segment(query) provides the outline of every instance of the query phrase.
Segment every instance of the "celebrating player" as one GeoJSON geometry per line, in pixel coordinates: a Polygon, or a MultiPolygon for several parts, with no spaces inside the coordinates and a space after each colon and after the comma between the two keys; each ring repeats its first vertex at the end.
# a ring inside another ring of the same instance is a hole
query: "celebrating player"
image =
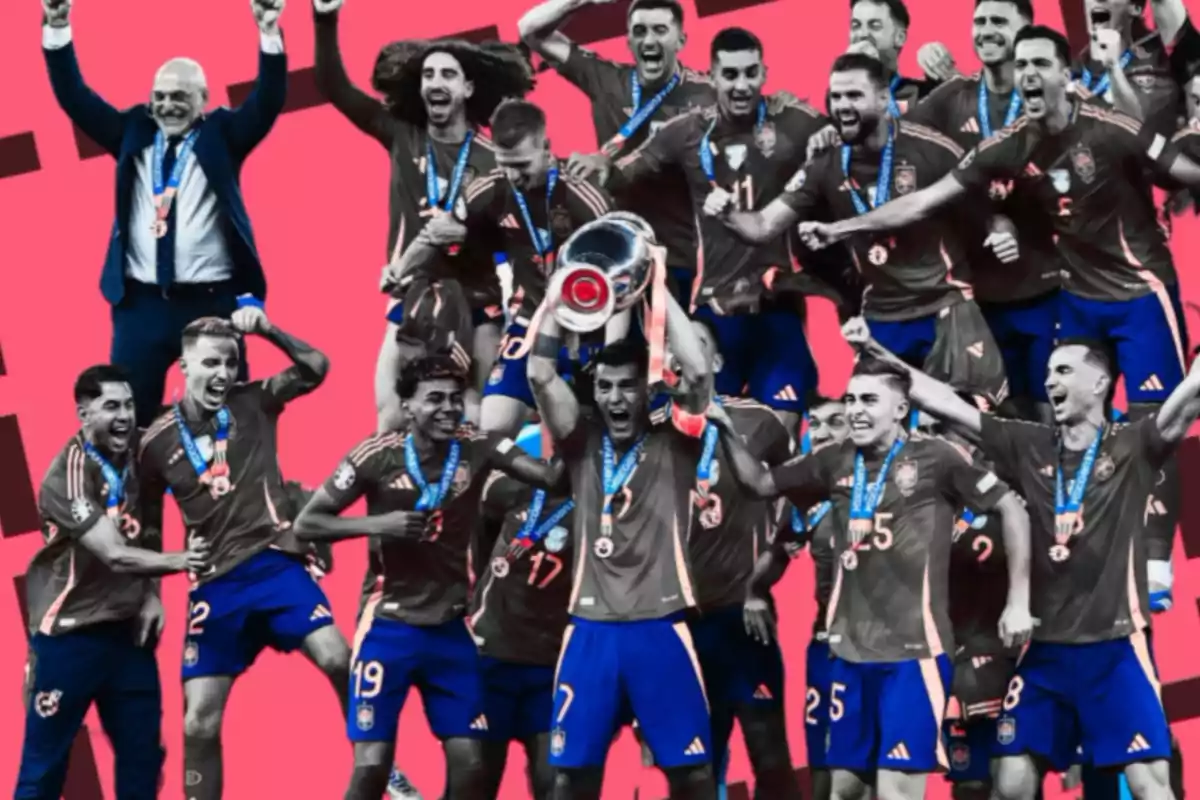
{"type": "Polygon", "coordinates": [[[906,112],[936,86],[935,82],[912,79],[900,75],[898,61],[907,38],[911,20],[909,12],[903,0],[851,0],[850,45],[848,52],[872,56],[883,64],[888,96],[889,112],[897,118],[906,112]]]}
{"type": "MultiPolygon", "coordinates": [[[[635,64],[614,63],[573,43],[559,29],[570,15],[586,6],[603,4],[608,0],[548,0],[527,12],[517,24],[523,41],[565,78],[590,99],[597,142],[606,159],[572,156],[571,172],[579,177],[602,165],[603,161],[632,151],[671,118],[690,109],[712,105],[716,94],[706,77],[679,64],[677,56],[687,40],[683,27],[683,8],[678,0],[632,0],[627,11],[627,42],[635,64]]],[[[639,192],[621,200],[621,207],[644,218],[655,232],[658,242],[666,248],[672,283],[678,298],[690,296],[692,275],[696,267],[696,237],[686,181],[678,172],[669,170],[657,181],[654,192],[639,192]]]]}
{"type": "Polygon", "coordinates": [[[775,277],[789,262],[785,239],[782,235],[759,247],[743,243],[718,220],[701,215],[710,193],[719,194],[729,206],[742,210],[753,209],[782,192],[787,176],[804,164],[809,137],[824,127],[824,119],[815,109],[785,94],[765,98],[761,91],[767,75],[761,40],[747,30],[732,27],[716,34],[711,45],[712,77],[717,89],[717,105],[678,116],[633,152],[616,161],[607,184],[617,197],[638,194],[654,195],[666,169],[680,169],[687,179],[693,211],[701,219],[699,255],[690,303],[700,317],[709,321],[721,337],[724,364],[715,377],[717,393],[739,397],[747,386],[752,397],[790,417],[787,428],[794,429],[804,408],[804,400],[816,384],[816,367],[807,345],[803,321],[796,308],[796,295],[777,295],[770,290],[775,277]]]}
{"type": "Polygon", "coordinates": [[[493,43],[480,46],[457,40],[433,42],[397,41],[381,49],[370,83],[385,99],[381,102],[352,85],[346,73],[338,43],[338,19],[343,0],[315,0],[315,74],[318,87],[339,111],[361,131],[381,143],[391,159],[389,242],[390,260],[384,271],[383,288],[394,296],[388,307],[388,325],[377,365],[375,388],[380,432],[396,428],[398,412],[394,389],[401,361],[396,334],[405,312],[401,299],[408,288],[399,271],[401,258],[430,220],[444,217],[441,226],[427,238],[439,248],[436,257],[423,264],[425,276],[456,279],[462,284],[473,310],[476,336],[470,351],[479,354],[480,369],[472,388],[481,390],[500,336],[501,296],[491,253],[458,246],[464,231],[447,216],[459,205],[471,181],[495,169],[494,147],[481,130],[503,98],[523,96],[533,85],[528,63],[515,47],[493,43]]]}
{"type": "Polygon", "coordinates": [[[908,432],[910,379],[903,368],[866,358],[856,365],[844,398],[851,431],[848,440],[768,471],[746,451],[719,406],[708,412],[725,427],[724,441],[739,481],[759,497],[784,495],[799,509],[828,499],[850,516],[848,529],[835,531],[836,588],[829,612],[829,640],[834,659],[830,671],[828,765],[832,772],[832,794],[839,798],[861,797],[873,771],[879,795],[916,799],[924,796],[925,774],[948,767],[940,732],[953,668],[946,647],[953,642],[947,602],[952,529],[961,507],[1000,513],[1011,568],[1007,604],[998,629],[1008,645],[1024,641],[1032,626],[1028,603],[1028,518],[1019,498],[993,473],[971,462],[962,451],[943,441],[908,432]]]}
{"type": "MultiPolygon", "coordinates": [[[[739,236],[754,242],[770,241],[802,218],[852,219],[887,203],[893,194],[906,196],[951,170],[962,152],[954,142],[933,130],[896,118],[888,112],[888,94],[881,62],[861,54],[844,54],[834,62],[830,79],[830,107],[845,143],[838,149],[824,152],[793,175],[780,196],[758,211],[735,210],[722,193],[714,193],[705,204],[705,214],[720,215],[739,236]]],[[[1006,392],[1001,357],[971,296],[970,287],[955,278],[953,269],[964,261],[960,217],[946,212],[917,227],[886,237],[858,237],[850,243],[850,254],[867,283],[863,314],[871,321],[872,333],[913,364],[926,364],[958,386],[999,402],[1006,392]]]]}
{"type": "Polygon", "coordinates": [[[188,552],[162,553],[161,530],[143,526],[136,466],[131,452],[136,446],[134,398],[127,376],[117,366],[99,365],[86,368],[75,382],[74,395],[81,428],[55,458],[43,480],[38,500],[45,543],[30,565],[25,578],[30,637],[25,736],[14,798],[18,800],[39,800],[62,797],[72,745],[92,704],[96,705],[115,755],[117,797],[155,798],[164,755],[161,743],[161,689],[154,651],[165,620],[156,576],[203,569],[209,552],[204,541],[190,537],[188,552]]]}
{"type": "Polygon", "coordinates": [[[658,766],[665,771],[673,800],[713,799],[716,789],[711,765],[710,718],[695,649],[681,613],[697,604],[687,553],[700,444],[677,428],[694,428],[708,396],[705,392],[711,379],[703,352],[684,311],[668,296],[666,328],[669,345],[689,393],[675,400],[675,424],[649,425],[648,353],[644,344],[627,340],[608,346],[595,357],[594,393],[598,419],[582,419],[579,402],[555,366],[561,347],[561,331],[552,313],[558,294],[553,278],[529,363],[529,377],[540,415],[568,469],[575,501],[574,532],[577,561],[569,611],[573,619],[564,636],[557,675],[550,762],[561,770],[560,785],[571,800],[599,800],[608,746],[630,710],[658,766]]]}
{"type": "Polygon", "coordinates": [[[551,492],[533,488],[501,473],[493,473],[483,488],[482,513],[487,524],[500,527],[491,550],[483,549],[485,570],[472,594],[470,624],[481,654],[481,672],[488,725],[485,759],[489,782],[487,797],[496,798],[504,773],[510,741],[521,742],[526,754],[532,799],[551,800],[556,776],[549,764],[550,734],[555,688],[554,669],[567,623],[573,548],[570,533],[575,502],[561,485],[551,492]]]}
{"type": "Polygon", "coordinates": [[[410,687],[419,688],[431,730],[442,741],[447,761],[447,800],[476,800],[486,795],[481,740],[488,730],[479,677],[478,655],[465,622],[469,582],[469,550],[476,525],[484,482],[493,467],[512,472],[528,483],[554,486],[558,473],[517,449],[512,440],[496,434],[459,434],[466,387],[461,368],[449,357],[428,357],[406,365],[396,387],[409,422],[407,434],[379,433],[356,446],[303,510],[296,529],[306,538],[333,541],[370,536],[381,538],[382,588],[363,613],[356,636],[350,680],[350,706],[345,724],[354,747],[354,767],[346,800],[376,800],[387,787],[401,710],[410,687]],[[368,515],[360,517],[338,516],[365,495],[368,515]]]}
{"type": "Polygon", "coordinates": [[[348,678],[349,648],[333,623],[328,600],[309,572],[290,527],[293,511],[277,462],[277,420],[288,403],[315,390],[324,380],[330,364],[325,355],[271,324],[260,306],[245,305],[229,320],[203,317],[184,328],[181,366],[185,379],[185,396],[147,428],[138,453],[146,526],[161,529],[162,495],[169,488],[181,513],[185,528],[207,542],[213,552],[206,570],[196,572],[189,599],[189,619],[183,657],[185,780],[189,799],[219,800],[223,792],[222,721],[232,684],[267,645],[285,652],[298,649],[328,677],[342,703],[348,678]],[[285,352],[293,365],[268,379],[251,383],[235,383],[242,349],[242,335],[256,334],[285,352]]]}
{"type": "Polygon", "coordinates": [[[1033,518],[1033,611],[1041,623],[1010,684],[996,730],[1002,757],[995,790],[1004,799],[1033,798],[1042,783],[1034,759],[1061,771],[1072,763],[1078,745],[1098,768],[1124,768],[1131,792],[1138,798],[1169,798],[1170,736],[1160,696],[1160,685],[1145,636],[1149,612],[1144,514],[1147,498],[1153,496],[1162,465],[1200,412],[1200,368],[1194,368],[1154,416],[1131,423],[1110,423],[1108,410],[1116,372],[1105,349],[1087,340],[1066,339],[1054,350],[1045,382],[1055,411],[1055,426],[1001,420],[964,402],[943,384],[914,371],[914,400],[935,415],[979,436],[984,453],[1017,481],[1033,518]]]}
{"type": "MultiPolygon", "coordinates": [[[[770,590],[783,576],[789,564],[807,543],[815,569],[815,590],[816,612],[811,639],[806,652],[805,739],[810,778],[810,796],[815,800],[830,800],[831,782],[826,760],[826,744],[829,728],[829,699],[831,657],[827,627],[827,612],[834,584],[834,527],[841,523],[841,516],[828,500],[812,507],[802,514],[790,510],[788,524],[760,557],[748,582],[744,610],[746,628],[749,635],[765,644],[777,640],[776,613],[770,590]]],[[[817,397],[811,399],[807,430],[800,449],[804,455],[827,445],[837,446],[850,434],[843,401],[817,397]]]]}

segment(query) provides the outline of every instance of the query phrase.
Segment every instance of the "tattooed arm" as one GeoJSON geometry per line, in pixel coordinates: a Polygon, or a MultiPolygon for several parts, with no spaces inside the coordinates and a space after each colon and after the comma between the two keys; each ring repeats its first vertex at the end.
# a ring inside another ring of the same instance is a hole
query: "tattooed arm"
{"type": "Polygon", "coordinates": [[[318,388],[323,382],[329,370],[329,359],[324,353],[273,325],[262,309],[255,306],[245,306],[237,310],[232,317],[233,326],[244,334],[256,334],[270,342],[285,353],[292,362],[291,366],[264,381],[265,389],[281,406],[318,388]]]}

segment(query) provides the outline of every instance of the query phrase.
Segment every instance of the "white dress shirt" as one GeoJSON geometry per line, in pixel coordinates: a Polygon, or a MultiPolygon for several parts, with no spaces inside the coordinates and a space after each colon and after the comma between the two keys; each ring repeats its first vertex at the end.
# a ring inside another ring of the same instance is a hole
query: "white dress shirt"
{"type": "MultiPolygon", "coordinates": [[[[208,283],[228,280],[232,277],[233,267],[217,200],[193,151],[187,159],[174,200],[175,228],[175,283],[208,283]]],[[[156,259],[157,240],[153,232],[156,215],[153,186],[153,168],[154,146],[150,145],[134,160],[135,173],[126,243],[126,276],[132,280],[153,285],[157,283],[156,259]]],[[[48,50],[61,49],[72,42],[71,27],[43,26],[43,47],[48,50]]],[[[282,35],[262,33],[260,39],[262,53],[277,54],[284,52],[282,35]]]]}

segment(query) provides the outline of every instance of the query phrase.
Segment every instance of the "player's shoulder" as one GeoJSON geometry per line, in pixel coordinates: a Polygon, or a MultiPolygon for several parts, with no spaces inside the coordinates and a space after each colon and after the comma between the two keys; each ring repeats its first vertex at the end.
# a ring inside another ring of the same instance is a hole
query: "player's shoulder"
{"type": "Polygon", "coordinates": [[[1114,109],[1104,107],[1096,102],[1085,101],[1079,103],[1078,109],[1079,117],[1089,121],[1096,127],[1100,128],[1102,133],[1118,130],[1137,137],[1141,130],[1141,123],[1132,117],[1114,109]]]}
{"type": "Polygon", "coordinates": [[[705,72],[684,66],[680,70],[680,86],[693,91],[711,91],[715,98],[715,86],[709,74],[705,72]]]}
{"type": "Polygon", "coordinates": [[[743,428],[739,432],[745,435],[767,428],[777,431],[783,436],[787,436],[787,429],[777,413],[768,406],[754,399],[744,397],[722,396],[721,403],[727,410],[735,428],[743,428]]]}
{"type": "Polygon", "coordinates": [[[173,441],[173,433],[176,429],[176,420],[174,407],[167,407],[144,429],[140,432],[138,446],[136,452],[140,458],[163,447],[170,447],[173,441]]]}
{"type": "Polygon", "coordinates": [[[476,145],[490,153],[494,154],[496,150],[496,145],[488,133],[481,129],[476,129],[473,133],[472,144],[476,145]]]}
{"type": "Polygon", "coordinates": [[[957,158],[961,158],[964,153],[963,148],[952,139],[938,131],[928,126],[901,118],[898,122],[900,135],[932,147],[938,150],[945,151],[957,158]]]}
{"type": "Polygon", "coordinates": [[[798,116],[808,119],[817,119],[823,116],[815,107],[786,90],[781,90],[768,95],[765,99],[767,106],[767,116],[772,117],[781,117],[798,116]]]}
{"type": "Polygon", "coordinates": [[[1021,116],[1011,124],[996,131],[990,136],[980,141],[973,152],[983,152],[1008,142],[1021,141],[1032,129],[1027,117],[1021,116]]]}
{"type": "Polygon", "coordinates": [[[957,466],[975,464],[975,459],[970,450],[959,444],[939,436],[933,436],[918,431],[914,431],[909,434],[909,443],[939,462],[957,466]]]}
{"type": "Polygon", "coordinates": [[[477,203],[494,197],[507,179],[503,170],[498,167],[481,175],[471,182],[464,190],[464,199],[469,203],[477,203]]]}
{"type": "Polygon", "coordinates": [[[79,494],[85,485],[85,479],[88,461],[81,435],[77,434],[70,438],[52,460],[43,477],[40,487],[40,494],[71,499],[79,494]]]}
{"type": "Polygon", "coordinates": [[[606,192],[599,184],[595,176],[580,178],[569,175],[565,175],[563,179],[564,185],[569,197],[581,204],[593,217],[599,217],[608,212],[612,205],[606,192]]]}
{"type": "Polygon", "coordinates": [[[392,431],[374,433],[364,438],[347,454],[345,461],[355,468],[362,466],[372,459],[387,453],[402,445],[404,434],[392,431]]]}
{"type": "Polygon", "coordinates": [[[501,470],[491,470],[485,479],[481,495],[482,502],[496,504],[505,503],[512,495],[516,487],[522,485],[501,470]]]}
{"type": "Polygon", "coordinates": [[[977,92],[979,83],[982,78],[982,72],[976,72],[969,75],[956,74],[941,82],[927,95],[922,99],[920,103],[954,97],[962,93],[977,92]]]}
{"type": "Polygon", "coordinates": [[[1174,134],[1171,141],[1177,143],[1184,142],[1193,143],[1200,134],[1200,120],[1194,119],[1190,119],[1188,123],[1174,134]]]}

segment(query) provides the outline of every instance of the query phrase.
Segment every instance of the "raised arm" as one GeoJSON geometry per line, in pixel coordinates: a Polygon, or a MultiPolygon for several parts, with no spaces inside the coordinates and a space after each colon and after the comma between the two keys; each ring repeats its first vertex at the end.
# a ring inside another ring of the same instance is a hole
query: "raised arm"
{"type": "Polygon", "coordinates": [[[754,496],[761,499],[775,499],[780,493],[776,486],[772,471],[750,453],[727,413],[719,404],[711,403],[708,409],[708,417],[720,428],[721,440],[737,483],[754,496]]]}
{"type": "Polygon", "coordinates": [[[118,157],[124,132],[125,115],[102,98],[86,84],[82,76],[73,44],[70,20],[71,0],[43,0],[43,51],[54,96],[60,107],[74,124],[109,154],[118,157]]]}
{"type": "Polygon", "coordinates": [[[1186,435],[1192,424],[1200,414],[1200,366],[1200,359],[1194,360],[1192,366],[1184,380],[1169,396],[1158,412],[1157,421],[1159,433],[1164,442],[1171,445],[1177,445],[1186,435]]]}
{"type": "Polygon", "coordinates": [[[548,462],[533,457],[516,445],[511,438],[490,434],[496,439],[490,464],[497,469],[529,486],[550,491],[560,487],[564,479],[565,465],[561,458],[553,458],[548,462]]]}
{"type": "Polygon", "coordinates": [[[259,71],[254,85],[248,96],[232,113],[226,130],[231,145],[237,153],[244,157],[267,136],[285,106],[287,93],[287,62],[279,19],[282,9],[282,3],[275,4],[272,0],[252,0],[252,11],[260,33],[259,71]]]}
{"type": "Polygon", "coordinates": [[[261,307],[257,305],[246,305],[236,311],[231,319],[234,327],[244,334],[256,334],[270,342],[285,353],[292,362],[291,366],[267,379],[266,388],[279,404],[283,405],[318,388],[323,382],[329,370],[329,359],[325,354],[270,323],[261,307]]]}
{"type": "Polygon", "coordinates": [[[1159,34],[1164,44],[1169,48],[1175,45],[1188,18],[1188,13],[1183,0],[1151,0],[1151,6],[1155,29],[1159,34]]]}
{"type": "Polygon", "coordinates": [[[579,404],[571,388],[557,372],[557,363],[562,344],[561,329],[553,314],[553,299],[558,296],[556,292],[557,285],[552,276],[551,283],[541,309],[540,322],[528,361],[527,374],[541,420],[555,441],[564,440],[574,432],[579,422],[579,404]]]}
{"type": "Polygon", "coordinates": [[[340,50],[338,28],[340,2],[331,3],[327,0],[314,0],[315,81],[319,90],[343,116],[362,132],[377,140],[386,148],[391,149],[394,137],[394,121],[382,102],[359,89],[351,82],[345,69],[340,50]]]}
{"type": "Polygon", "coordinates": [[[521,40],[533,50],[547,60],[557,64],[562,64],[568,60],[573,43],[558,29],[572,13],[592,3],[587,0],[548,0],[530,9],[518,20],[518,30],[521,40]]]}

